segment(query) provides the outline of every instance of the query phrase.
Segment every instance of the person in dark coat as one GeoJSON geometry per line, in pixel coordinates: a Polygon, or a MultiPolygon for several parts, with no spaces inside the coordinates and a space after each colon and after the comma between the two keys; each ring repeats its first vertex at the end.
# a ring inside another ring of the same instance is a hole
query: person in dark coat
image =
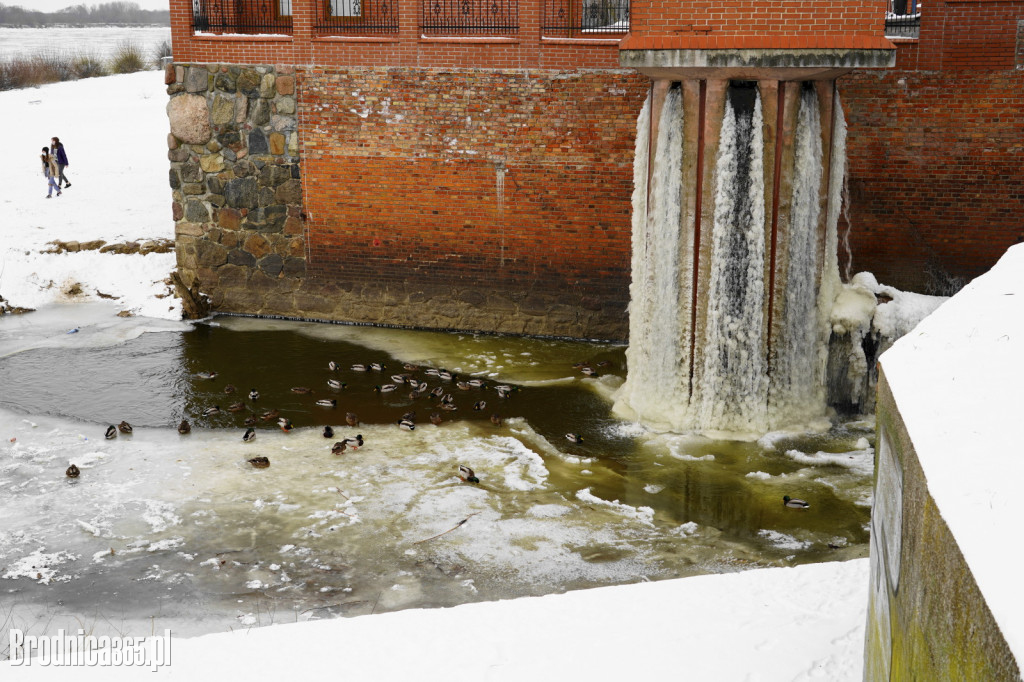
{"type": "Polygon", "coordinates": [[[65,175],[64,170],[69,164],[63,144],[60,142],[58,137],[53,137],[51,147],[52,154],[55,158],[56,164],[58,171],[57,176],[57,186],[59,189],[63,181],[65,188],[70,187],[71,183],[67,179],[65,175]]]}
{"type": "Polygon", "coordinates": [[[61,196],[60,188],[56,181],[57,171],[56,158],[51,154],[49,147],[42,147],[41,159],[43,172],[48,182],[48,193],[46,198],[51,198],[53,190],[57,189],[57,197],[61,196]]]}

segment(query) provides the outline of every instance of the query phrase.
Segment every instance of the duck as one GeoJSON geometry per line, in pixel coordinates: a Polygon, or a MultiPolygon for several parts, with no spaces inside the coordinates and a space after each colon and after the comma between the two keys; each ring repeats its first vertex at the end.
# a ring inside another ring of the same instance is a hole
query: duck
{"type": "Polygon", "coordinates": [[[412,410],[403,414],[400,419],[415,422],[416,414],[415,410],[412,410]]]}
{"type": "Polygon", "coordinates": [[[288,433],[294,428],[292,424],[289,419],[283,417],[278,420],[278,426],[283,432],[288,433]]]}
{"type": "Polygon", "coordinates": [[[480,482],[478,478],[470,467],[463,465],[459,465],[458,469],[460,478],[464,481],[477,484],[480,482]]]}
{"type": "Polygon", "coordinates": [[[416,388],[417,395],[420,395],[427,391],[429,387],[425,382],[421,382],[416,388]]]}
{"type": "Polygon", "coordinates": [[[466,391],[470,391],[472,387],[468,382],[460,381],[456,381],[456,387],[461,390],[466,391]]]}
{"type": "Polygon", "coordinates": [[[278,417],[279,415],[279,410],[273,409],[263,413],[259,418],[264,421],[269,421],[278,417]]]}
{"type": "Polygon", "coordinates": [[[357,434],[357,436],[344,439],[344,443],[350,448],[355,449],[364,445],[363,438],[361,434],[357,434]]]}
{"type": "Polygon", "coordinates": [[[232,384],[227,384],[224,388],[224,393],[227,394],[232,394],[236,392],[236,387],[232,384]]]}
{"type": "Polygon", "coordinates": [[[448,405],[454,404],[455,400],[452,394],[445,394],[441,399],[441,404],[450,404],[448,405]]]}
{"type": "Polygon", "coordinates": [[[596,363],[598,367],[614,367],[614,366],[610,361],[606,360],[603,360],[596,363]]]}
{"type": "Polygon", "coordinates": [[[353,412],[346,412],[346,424],[353,427],[359,425],[359,419],[357,414],[353,412]]]}
{"type": "Polygon", "coordinates": [[[329,426],[324,426],[322,434],[324,438],[328,438],[329,439],[334,437],[334,431],[332,427],[328,425],[329,426]]]}
{"type": "Polygon", "coordinates": [[[441,386],[439,386],[430,391],[430,395],[434,397],[442,397],[444,394],[444,388],[441,386]]]}
{"type": "Polygon", "coordinates": [[[221,412],[219,405],[215,405],[212,407],[206,408],[203,412],[203,416],[208,417],[218,414],[221,412]]]}
{"type": "Polygon", "coordinates": [[[497,426],[503,426],[503,418],[499,413],[495,413],[490,416],[490,421],[497,426]]]}
{"type": "Polygon", "coordinates": [[[117,426],[111,425],[106,429],[105,436],[106,439],[112,439],[116,438],[117,434],[117,426]]]}
{"type": "Polygon", "coordinates": [[[260,456],[246,460],[255,468],[266,468],[270,466],[270,462],[268,458],[264,456],[260,456]]]}
{"type": "Polygon", "coordinates": [[[404,363],[403,366],[404,369],[410,372],[415,372],[420,370],[420,367],[414,364],[410,363],[404,363]]]}
{"type": "Polygon", "coordinates": [[[439,412],[433,412],[430,416],[431,423],[435,425],[439,425],[443,423],[443,419],[439,412]]]}
{"type": "Polygon", "coordinates": [[[467,383],[472,387],[477,388],[481,388],[485,387],[486,382],[484,380],[477,378],[472,378],[467,383]]]}
{"type": "Polygon", "coordinates": [[[178,433],[183,435],[190,433],[191,429],[190,423],[186,420],[182,420],[179,424],[177,428],[178,433]]]}
{"type": "Polygon", "coordinates": [[[343,382],[333,379],[328,379],[327,383],[329,387],[336,390],[340,390],[346,388],[347,384],[343,382]]]}
{"type": "Polygon", "coordinates": [[[78,478],[80,475],[80,471],[78,467],[74,464],[70,464],[65,473],[68,478],[78,478]]]}
{"type": "Polygon", "coordinates": [[[394,375],[391,375],[391,380],[397,384],[401,384],[408,383],[410,376],[403,374],[398,374],[394,375]]]}
{"type": "Polygon", "coordinates": [[[333,361],[329,361],[328,364],[328,369],[331,371],[336,371],[340,368],[339,367],[337,363],[333,361]]]}
{"type": "Polygon", "coordinates": [[[443,369],[438,371],[438,377],[442,380],[446,381],[450,381],[457,376],[451,372],[443,369]]]}
{"type": "Polygon", "coordinates": [[[336,455],[340,455],[344,453],[347,447],[346,442],[342,441],[338,441],[333,444],[332,449],[332,454],[336,455]]]}
{"type": "Polygon", "coordinates": [[[810,507],[810,504],[804,500],[792,498],[787,495],[783,497],[784,506],[789,508],[802,509],[806,509],[810,507]]]}
{"type": "Polygon", "coordinates": [[[412,421],[404,419],[400,419],[397,423],[402,430],[411,431],[415,430],[415,423],[412,421]]]}
{"type": "Polygon", "coordinates": [[[588,365],[581,368],[580,370],[584,375],[594,377],[598,375],[597,371],[588,365]]]}
{"type": "Polygon", "coordinates": [[[478,411],[483,411],[486,407],[486,401],[482,400],[475,402],[473,406],[473,410],[478,411]]]}
{"type": "Polygon", "coordinates": [[[438,376],[439,374],[439,370],[435,368],[429,368],[424,371],[424,374],[431,376],[438,376]]]}
{"type": "Polygon", "coordinates": [[[452,403],[444,403],[444,402],[439,405],[440,409],[448,411],[457,411],[457,406],[452,403]]]}
{"type": "Polygon", "coordinates": [[[370,370],[378,372],[382,372],[387,367],[384,363],[373,362],[369,364],[370,370]]]}
{"type": "Polygon", "coordinates": [[[300,386],[290,388],[292,393],[303,394],[309,394],[313,390],[308,387],[300,386]]]}
{"type": "Polygon", "coordinates": [[[512,390],[510,386],[500,385],[499,386],[495,386],[495,390],[500,398],[508,399],[512,390]]]}
{"type": "Polygon", "coordinates": [[[387,393],[394,392],[398,387],[394,384],[384,384],[383,386],[379,385],[375,386],[373,390],[380,393],[387,393]]]}
{"type": "Polygon", "coordinates": [[[565,438],[569,441],[573,443],[580,443],[584,440],[583,436],[577,433],[566,433],[565,438]]]}
{"type": "Polygon", "coordinates": [[[349,368],[353,371],[360,372],[364,372],[368,371],[368,367],[363,364],[354,364],[349,368]]]}
{"type": "Polygon", "coordinates": [[[259,400],[260,396],[259,392],[255,389],[251,389],[248,395],[248,396],[251,401],[255,401],[259,400]]]}
{"type": "Polygon", "coordinates": [[[324,407],[330,407],[332,408],[336,407],[337,401],[336,399],[321,399],[316,401],[316,405],[324,407]]]}
{"type": "Polygon", "coordinates": [[[197,373],[197,377],[201,379],[210,380],[214,380],[217,376],[217,372],[212,371],[210,372],[201,372],[197,373]]]}
{"type": "Polygon", "coordinates": [[[421,382],[420,382],[414,378],[410,377],[407,382],[413,389],[418,389],[421,384],[421,382]]]}
{"type": "Polygon", "coordinates": [[[251,415],[244,420],[244,426],[254,426],[258,421],[258,417],[254,415],[251,415]]]}
{"type": "Polygon", "coordinates": [[[131,424],[126,421],[122,421],[118,426],[118,430],[122,433],[127,434],[132,434],[133,430],[131,424]]]}
{"type": "Polygon", "coordinates": [[[231,404],[227,407],[228,411],[233,412],[237,412],[241,411],[245,409],[245,403],[240,401],[231,404]]]}
{"type": "Polygon", "coordinates": [[[250,427],[244,433],[242,438],[243,442],[249,442],[254,439],[256,434],[255,429],[250,427]]]}

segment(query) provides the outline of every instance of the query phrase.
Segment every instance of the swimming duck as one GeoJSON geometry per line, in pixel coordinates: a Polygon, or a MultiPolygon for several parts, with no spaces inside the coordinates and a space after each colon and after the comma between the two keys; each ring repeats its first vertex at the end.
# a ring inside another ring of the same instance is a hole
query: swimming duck
{"type": "Polygon", "coordinates": [[[580,370],[584,375],[593,377],[597,375],[597,371],[589,366],[583,366],[580,370]]]}
{"type": "Polygon", "coordinates": [[[404,363],[403,366],[407,371],[412,372],[419,371],[420,367],[414,364],[408,363],[404,363]]]}
{"type": "Polygon", "coordinates": [[[105,433],[105,439],[112,439],[116,438],[117,434],[117,429],[114,425],[110,425],[107,429],[105,433]]]}
{"type": "Polygon", "coordinates": [[[791,508],[800,509],[805,509],[810,507],[809,503],[803,500],[799,499],[791,498],[787,495],[783,497],[784,506],[791,508]]]}
{"type": "Polygon", "coordinates": [[[331,371],[336,371],[340,368],[339,367],[336,362],[332,361],[331,360],[328,364],[328,369],[331,371]]]}
{"type": "Polygon", "coordinates": [[[402,420],[406,420],[415,422],[416,414],[415,410],[412,410],[403,414],[401,417],[402,420]]]}
{"type": "Polygon", "coordinates": [[[329,439],[334,437],[334,432],[332,427],[328,425],[329,426],[324,426],[322,434],[324,438],[328,438],[329,439]]]}
{"type": "Polygon", "coordinates": [[[279,415],[279,410],[273,409],[263,413],[259,418],[264,421],[269,421],[278,417],[279,415]]]}
{"type": "Polygon", "coordinates": [[[458,469],[460,478],[464,481],[471,483],[480,483],[479,478],[475,476],[474,471],[470,467],[463,465],[459,465],[458,469]]]}
{"type": "Polygon", "coordinates": [[[259,400],[260,396],[259,392],[255,389],[251,389],[248,395],[248,396],[251,401],[255,401],[259,400]]]}
{"type": "Polygon", "coordinates": [[[344,389],[347,385],[346,383],[333,379],[329,379],[327,382],[328,386],[333,389],[338,390],[344,389]]]}
{"type": "Polygon", "coordinates": [[[190,423],[186,420],[182,420],[179,424],[177,428],[178,433],[183,435],[190,433],[191,429],[190,423]]]}
{"type": "Polygon", "coordinates": [[[490,421],[497,426],[502,426],[503,422],[503,418],[499,413],[495,413],[490,416],[490,421]]]}
{"type": "Polygon", "coordinates": [[[427,391],[429,387],[425,382],[421,382],[416,388],[416,393],[419,395],[427,391]]]}
{"type": "Polygon", "coordinates": [[[247,460],[253,467],[258,468],[266,468],[270,466],[270,462],[268,458],[264,456],[256,457],[247,460]]]}
{"type": "Polygon", "coordinates": [[[434,376],[438,376],[439,374],[439,370],[435,368],[429,368],[424,371],[425,375],[434,376]]]}
{"type": "Polygon", "coordinates": [[[207,408],[203,411],[203,416],[207,417],[215,415],[220,413],[221,411],[218,405],[207,408]]]}
{"type": "Polygon", "coordinates": [[[439,404],[440,409],[448,411],[457,411],[457,406],[452,403],[447,403],[443,402],[439,404]]]}
{"type": "Polygon", "coordinates": [[[447,381],[451,381],[456,375],[449,371],[445,370],[439,370],[438,377],[442,380],[447,381]]]}
{"type": "Polygon", "coordinates": [[[411,431],[415,430],[415,424],[412,420],[400,419],[397,423],[402,430],[411,431]]]}
{"type": "Polygon", "coordinates": [[[291,392],[299,394],[309,394],[313,390],[307,387],[297,386],[299,387],[291,387],[291,392]]]}
{"type": "Polygon", "coordinates": [[[614,366],[610,361],[606,360],[603,360],[596,363],[598,367],[612,367],[614,366]]]}
{"type": "Polygon", "coordinates": [[[316,401],[316,405],[324,407],[332,407],[330,408],[336,407],[337,402],[336,399],[321,399],[316,401]]]}
{"type": "Polygon", "coordinates": [[[461,390],[465,391],[469,391],[472,387],[468,382],[458,381],[456,383],[456,387],[461,390]]]}
{"type": "Polygon", "coordinates": [[[334,443],[332,447],[332,454],[336,455],[340,455],[344,453],[347,447],[347,443],[343,441],[339,441],[334,443]]]}
{"type": "Polygon", "coordinates": [[[430,420],[432,424],[436,425],[440,425],[443,421],[443,420],[439,412],[433,412],[430,416],[430,420]]]}
{"type": "Polygon", "coordinates": [[[372,371],[381,372],[386,369],[386,365],[382,363],[373,362],[369,364],[369,367],[372,371]]]}
{"type": "Polygon", "coordinates": [[[290,432],[294,428],[292,424],[289,419],[281,417],[283,418],[278,419],[278,425],[281,430],[286,433],[290,432]]]}
{"type": "Polygon", "coordinates": [[[584,440],[581,434],[575,433],[565,433],[565,438],[569,441],[573,443],[580,443],[584,440]]]}
{"type": "Polygon", "coordinates": [[[75,465],[71,464],[67,469],[65,473],[68,478],[78,478],[80,474],[79,468],[75,465]]]}
{"type": "Polygon", "coordinates": [[[385,393],[394,392],[398,387],[394,384],[384,384],[383,386],[379,385],[375,386],[373,390],[380,393],[385,393]]]}
{"type": "Polygon", "coordinates": [[[236,387],[232,384],[227,384],[224,388],[224,393],[227,394],[232,394],[236,391],[236,387]]]}
{"type": "Polygon", "coordinates": [[[473,410],[478,411],[483,411],[486,407],[486,401],[481,400],[476,402],[473,406],[473,410]]]}
{"type": "Polygon", "coordinates": [[[255,425],[258,421],[258,419],[255,415],[251,415],[244,420],[244,426],[251,426],[255,425]]]}
{"type": "Polygon", "coordinates": [[[440,403],[444,404],[454,404],[454,398],[452,394],[446,394],[442,396],[440,403]]]}
{"type": "Polygon", "coordinates": [[[510,386],[500,385],[499,386],[495,386],[495,390],[500,398],[508,399],[512,390],[510,386]]]}
{"type": "Polygon", "coordinates": [[[441,386],[439,386],[430,391],[430,395],[434,397],[442,397],[444,394],[444,388],[441,386]]]}
{"type": "Polygon", "coordinates": [[[420,382],[415,379],[410,377],[407,382],[414,389],[418,389],[422,382],[420,382]]]}
{"type": "Polygon", "coordinates": [[[402,384],[408,382],[409,376],[404,374],[397,374],[395,375],[391,375],[391,380],[397,384],[402,384]]]}
{"type": "Polygon", "coordinates": [[[245,406],[244,402],[236,402],[229,405],[227,409],[231,412],[238,412],[244,410],[245,406]]]}
{"type": "Polygon", "coordinates": [[[256,433],[254,429],[250,427],[244,433],[242,438],[243,442],[248,442],[252,441],[255,437],[256,433]]]}
{"type": "Polygon", "coordinates": [[[480,388],[484,387],[486,382],[484,380],[477,378],[473,378],[467,382],[470,386],[476,388],[480,388]]]}
{"type": "Polygon", "coordinates": [[[364,445],[363,438],[361,434],[357,434],[354,438],[347,438],[343,441],[349,448],[355,449],[364,445]]]}
{"type": "Polygon", "coordinates": [[[350,369],[353,371],[364,372],[368,371],[368,367],[363,364],[353,364],[350,369]]]}
{"type": "Polygon", "coordinates": [[[133,430],[131,424],[126,421],[122,421],[118,426],[118,430],[122,433],[127,434],[132,434],[133,430]]]}
{"type": "Polygon", "coordinates": [[[217,372],[214,371],[210,372],[199,372],[197,375],[198,378],[208,380],[213,380],[217,377],[217,372]]]}
{"type": "Polygon", "coordinates": [[[346,421],[347,425],[355,427],[359,425],[359,419],[357,414],[353,412],[346,412],[346,421]]]}

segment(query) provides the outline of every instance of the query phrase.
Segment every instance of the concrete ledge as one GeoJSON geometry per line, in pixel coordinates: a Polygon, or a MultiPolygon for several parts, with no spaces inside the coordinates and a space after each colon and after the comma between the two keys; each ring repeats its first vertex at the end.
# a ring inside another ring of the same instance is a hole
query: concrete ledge
{"type": "Polygon", "coordinates": [[[636,69],[651,78],[677,80],[712,78],[725,78],[805,80],[832,79],[852,69],[877,68],[888,68],[895,65],[896,50],[887,40],[888,47],[883,49],[821,48],[793,49],[769,48],[733,49],[676,48],[672,49],[621,49],[619,53],[620,65],[636,69]]]}

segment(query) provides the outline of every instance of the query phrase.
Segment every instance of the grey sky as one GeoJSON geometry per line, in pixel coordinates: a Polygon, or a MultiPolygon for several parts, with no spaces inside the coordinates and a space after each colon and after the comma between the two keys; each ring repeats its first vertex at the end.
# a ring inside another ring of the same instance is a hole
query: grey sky
{"type": "MultiPolygon", "coordinates": [[[[89,7],[114,0],[6,0],[2,3],[9,6],[20,6],[26,9],[47,12],[55,11],[78,4],[84,4],[89,7]]],[[[127,0],[137,4],[141,9],[149,10],[168,9],[169,6],[167,0],[127,0]]]]}

